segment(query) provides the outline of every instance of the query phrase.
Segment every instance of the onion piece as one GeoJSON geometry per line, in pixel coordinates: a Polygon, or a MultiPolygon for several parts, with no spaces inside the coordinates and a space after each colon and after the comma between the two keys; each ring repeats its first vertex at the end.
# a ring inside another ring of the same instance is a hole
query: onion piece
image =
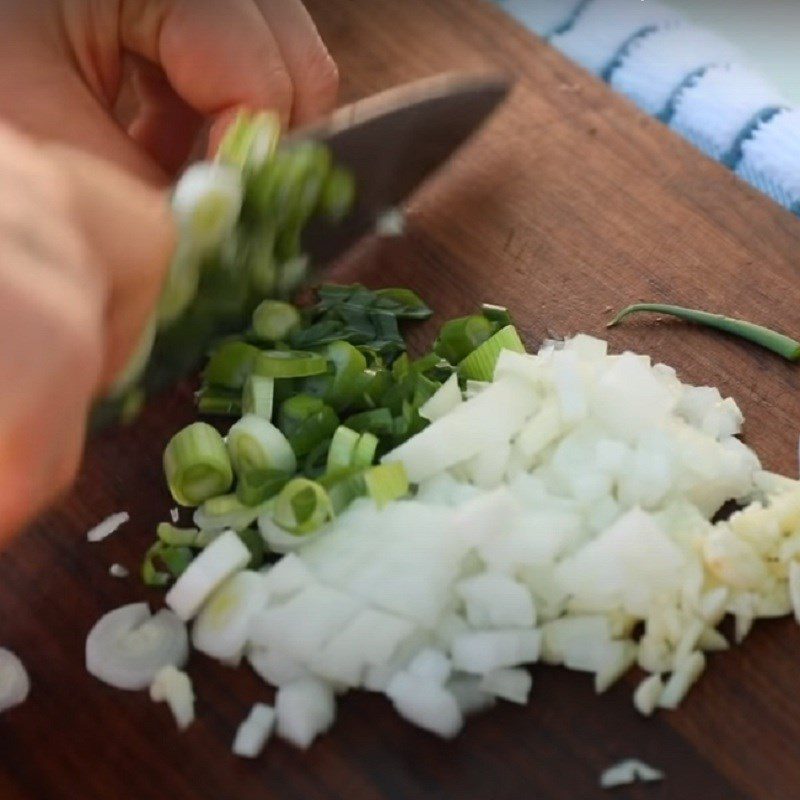
{"type": "Polygon", "coordinates": [[[335,714],[335,701],[333,692],[328,685],[318,680],[309,678],[296,681],[280,688],[276,698],[277,731],[281,738],[302,749],[307,749],[318,735],[328,730],[334,722],[335,714]]]}
{"type": "Polygon", "coordinates": [[[194,707],[195,698],[190,677],[185,673],[170,665],[161,669],[155,677],[150,687],[150,696],[153,702],[166,702],[171,710],[179,730],[183,731],[191,725],[195,718],[194,707]]]}
{"type": "Polygon", "coordinates": [[[127,690],[143,690],[151,684],[160,670],[167,666],[182,667],[188,657],[188,638],[185,626],[177,616],[165,608],[152,616],[147,603],[136,603],[124,606],[108,613],[99,620],[89,634],[86,643],[86,669],[96,678],[116,688],[127,690]]]}
{"type": "Polygon", "coordinates": [[[449,691],[436,681],[406,672],[400,672],[390,682],[386,690],[387,695],[400,715],[419,727],[445,738],[452,738],[459,732],[463,724],[463,717],[455,697],[449,691]]]}
{"type": "Polygon", "coordinates": [[[18,657],[12,651],[0,647],[0,714],[24,702],[28,697],[30,690],[30,681],[27,671],[18,657]]]}
{"type": "Polygon", "coordinates": [[[273,707],[257,702],[252,708],[247,718],[242,722],[237,731],[231,751],[236,755],[243,758],[256,758],[263,750],[274,728],[276,715],[273,707]]]}
{"type": "Polygon", "coordinates": [[[217,588],[205,604],[193,624],[192,643],[197,650],[222,661],[238,661],[243,654],[251,621],[267,604],[268,594],[264,575],[250,571],[243,571],[234,575],[217,588]]]}
{"type": "Polygon", "coordinates": [[[235,572],[245,567],[251,558],[250,552],[235,532],[227,531],[217,538],[203,551],[195,559],[181,576],[166,596],[166,602],[182,620],[187,621],[196,615],[207,598],[218,586],[235,572]]]}
{"type": "Polygon", "coordinates": [[[111,515],[87,532],[87,539],[89,542],[96,543],[104,540],[113,534],[124,524],[130,520],[130,515],[126,512],[121,512],[111,515]]]}
{"type": "Polygon", "coordinates": [[[654,782],[664,779],[664,773],[639,760],[629,759],[618,763],[610,767],[603,772],[600,779],[600,786],[606,789],[613,788],[634,783],[638,780],[644,782],[654,782]]]}

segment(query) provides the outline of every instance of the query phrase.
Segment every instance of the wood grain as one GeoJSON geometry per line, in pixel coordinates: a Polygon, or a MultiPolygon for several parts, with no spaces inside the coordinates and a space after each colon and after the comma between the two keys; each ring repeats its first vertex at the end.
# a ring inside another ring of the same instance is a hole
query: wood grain
{"type": "MultiPolygon", "coordinates": [[[[789,620],[760,625],[741,649],[712,659],[711,668],[680,711],[642,721],[629,703],[633,679],[597,699],[586,676],[537,667],[532,701],[527,709],[505,705],[469,723],[462,738],[447,744],[410,728],[378,696],[354,695],[341,702],[336,730],[303,754],[276,742],[259,763],[242,763],[227,754],[236,727],[253,702],[271,697],[247,670],[231,671],[195,655],[190,666],[199,699],[199,722],[183,737],[174,733],[166,711],[141,695],[116,692],[93,681],[82,670],[85,634],[101,612],[144,596],[136,580],[111,580],[106,569],[116,560],[134,568],[155,526],[170,507],[160,475],[160,453],[169,435],[192,416],[190,392],[184,386],[155,403],[135,426],[92,442],[79,483],[70,497],[0,557],[0,640],[26,658],[35,687],[28,705],[0,717],[0,796],[5,800],[213,800],[352,798],[356,800],[578,799],[606,796],[596,788],[599,771],[622,757],[637,756],[667,771],[662,785],[620,790],[613,797],[689,800],[696,798],[791,800],[800,794],[800,712],[800,630],[789,620]],[[134,518],[117,536],[100,545],[88,545],[82,535],[96,521],[124,507],[134,518]]],[[[479,139],[415,199],[405,240],[365,243],[335,271],[337,278],[413,286],[445,316],[470,311],[481,299],[509,304],[532,347],[548,333],[602,332],[613,308],[642,299],[699,304],[800,332],[800,223],[557,55],[486,3],[468,0],[310,0],[309,6],[339,61],[347,99],[451,68],[501,67],[520,79],[511,101],[479,139]]],[[[641,319],[609,333],[613,348],[637,348],[676,366],[684,380],[716,384],[739,400],[748,418],[747,438],[770,468],[795,473],[799,372],[754,348],[684,325],[641,319]]],[[[422,343],[434,329],[430,326],[415,334],[422,343]]]]}

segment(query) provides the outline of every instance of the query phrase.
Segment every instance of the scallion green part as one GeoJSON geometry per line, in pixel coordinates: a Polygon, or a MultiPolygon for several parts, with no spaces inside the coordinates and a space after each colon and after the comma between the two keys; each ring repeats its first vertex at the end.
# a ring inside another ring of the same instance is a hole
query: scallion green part
{"type": "Polygon", "coordinates": [[[205,383],[235,391],[241,391],[247,379],[252,372],[260,352],[255,346],[241,341],[229,341],[222,344],[213,351],[203,374],[205,383]]]}
{"type": "Polygon", "coordinates": [[[497,330],[497,326],[483,315],[473,315],[451,320],[443,325],[434,346],[435,353],[439,355],[453,365],[458,364],[492,336],[497,330]]]}
{"type": "Polygon", "coordinates": [[[259,112],[241,111],[224,136],[217,154],[217,160],[245,171],[258,169],[271,159],[277,147],[281,133],[281,124],[278,116],[270,112],[259,112]]]}
{"type": "Polygon", "coordinates": [[[304,535],[315,531],[333,519],[334,512],[332,504],[327,492],[319,483],[305,478],[296,478],[287,484],[278,496],[274,506],[273,518],[276,524],[293,535],[304,535]]]}
{"type": "Polygon", "coordinates": [[[279,470],[269,469],[256,469],[244,473],[239,478],[236,489],[236,498],[244,505],[250,507],[259,506],[279,493],[290,479],[290,475],[279,470]]]}
{"type": "Polygon", "coordinates": [[[167,446],[163,458],[164,471],[170,491],[176,502],[184,506],[196,506],[210,498],[228,491],[233,483],[233,470],[224,440],[216,429],[206,423],[198,422],[185,428],[173,437],[167,446]]]}
{"type": "Polygon", "coordinates": [[[361,438],[360,434],[344,426],[339,426],[335,432],[328,450],[326,466],[326,474],[330,475],[342,472],[352,467],[356,448],[361,438]]]}
{"type": "Polygon", "coordinates": [[[207,384],[200,389],[196,396],[197,407],[201,414],[220,416],[241,416],[243,409],[241,394],[234,391],[207,384]]]}
{"type": "Polygon", "coordinates": [[[197,536],[200,531],[196,528],[179,528],[170,523],[164,522],[157,525],[157,539],[166,545],[190,547],[196,545],[197,536]]]}
{"type": "Polygon", "coordinates": [[[607,327],[613,327],[632,314],[645,312],[668,315],[707,327],[719,330],[754,343],[791,361],[800,361],[800,342],[790,337],[763,326],[746,321],[700,310],[686,308],[678,306],[661,304],[635,304],[621,311],[607,327]]]}
{"type": "Polygon", "coordinates": [[[491,381],[494,375],[494,371],[501,352],[505,349],[524,354],[525,348],[516,330],[513,325],[507,325],[492,336],[458,364],[458,373],[461,378],[470,380],[483,381],[491,381]]]}
{"type": "Polygon", "coordinates": [[[166,586],[172,581],[180,577],[194,558],[194,552],[188,546],[177,546],[167,545],[162,541],[158,541],[148,549],[143,562],[141,571],[143,583],[148,587],[162,588],[166,586]]]}
{"type": "Polygon", "coordinates": [[[324,373],[327,369],[327,360],[319,354],[307,351],[277,350],[271,350],[259,353],[255,360],[253,374],[265,377],[278,379],[307,377],[324,373]]]}
{"type": "Polygon", "coordinates": [[[263,565],[265,558],[265,543],[259,531],[253,528],[248,528],[238,532],[239,537],[248,549],[251,556],[250,560],[246,567],[248,570],[258,570],[263,565]]]}

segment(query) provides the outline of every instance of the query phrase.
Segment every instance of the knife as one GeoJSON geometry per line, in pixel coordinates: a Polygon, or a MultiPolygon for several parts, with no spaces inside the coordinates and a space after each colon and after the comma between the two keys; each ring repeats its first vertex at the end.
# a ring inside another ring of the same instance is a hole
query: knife
{"type": "Polygon", "coordinates": [[[313,138],[327,145],[335,162],[349,170],[356,181],[356,206],[346,220],[334,227],[317,220],[311,223],[306,231],[304,243],[314,265],[324,266],[373,229],[381,214],[400,205],[462,146],[502,102],[510,92],[511,82],[503,76],[482,76],[448,73],[389,90],[342,108],[321,124],[297,132],[288,140],[313,138]]]}
{"type": "MultiPolygon", "coordinates": [[[[348,217],[335,225],[318,220],[308,225],[303,236],[303,247],[315,268],[323,267],[372,230],[381,214],[401,204],[460,148],[504,100],[511,88],[510,80],[500,76],[453,74],[441,75],[389,90],[342,108],[321,123],[296,131],[286,139],[289,143],[312,139],[326,144],[335,163],[350,171],[356,186],[356,202],[348,217]]],[[[153,395],[177,382],[196,368],[214,337],[225,332],[205,327],[206,319],[192,319],[190,315],[159,334],[140,384],[125,393],[96,404],[92,416],[92,428],[96,430],[131,416],[128,407],[133,396],[136,408],[144,395],[153,395]]]]}

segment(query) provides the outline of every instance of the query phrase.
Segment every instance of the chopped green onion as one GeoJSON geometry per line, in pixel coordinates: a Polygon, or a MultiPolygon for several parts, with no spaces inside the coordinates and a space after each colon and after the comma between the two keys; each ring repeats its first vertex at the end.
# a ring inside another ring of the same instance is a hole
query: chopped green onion
{"type": "Polygon", "coordinates": [[[355,180],[350,172],[340,167],[334,167],[329,173],[323,186],[319,202],[319,211],[331,221],[337,223],[342,221],[351,211],[355,203],[356,191],[355,180]]]}
{"type": "Polygon", "coordinates": [[[274,254],[276,238],[276,229],[270,225],[261,225],[256,233],[251,234],[252,238],[248,241],[244,256],[246,270],[251,286],[257,297],[271,296],[275,293],[278,280],[278,264],[274,254]]]}
{"type": "Polygon", "coordinates": [[[379,443],[378,437],[368,431],[361,434],[353,452],[352,459],[352,466],[358,469],[362,469],[370,466],[373,464],[379,443]]]}
{"type": "Polygon", "coordinates": [[[259,112],[241,111],[224,136],[217,154],[217,160],[245,171],[258,170],[271,159],[277,147],[281,133],[281,123],[277,115],[271,112],[259,112]]]}
{"type": "Polygon", "coordinates": [[[271,350],[259,353],[254,365],[253,374],[271,378],[297,378],[306,377],[323,373],[327,370],[327,362],[324,357],[316,353],[301,351],[291,351],[271,350]]]}
{"type": "Polygon", "coordinates": [[[460,362],[458,366],[458,373],[462,378],[480,381],[492,381],[495,368],[501,352],[505,349],[520,353],[526,352],[524,346],[514,326],[508,325],[500,330],[460,362]]]}
{"type": "Polygon", "coordinates": [[[297,468],[296,458],[289,441],[279,429],[266,419],[253,415],[242,417],[230,430],[227,439],[227,444],[230,460],[237,475],[241,476],[256,470],[272,469],[292,474],[297,468]]]}
{"type": "Polygon", "coordinates": [[[191,563],[194,557],[193,551],[188,547],[167,545],[159,540],[147,550],[142,566],[142,580],[146,586],[161,588],[169,584],[171,580],[179,578],[191,563]],[[160,569],[155,565],[158,560],[164,569],[160,569]]]}
{"type": "Polygon", "coordinates": [[[251,414],[271,421],[274,405],[275,383],[274,379],[252,374],[247,380],[243,389],[241,405],[243,415],[251,414]]]}
{"type": "Polygon", "coordinates": [[[251,555],[250,561],[245,568],[249,570],[259,570],[265,561],[265,545],[264,540],[259,531],[252,528],[247,528],[238,532],[239,537],[248,549],[251,555]]]}
{"type": "Polygon", "coordinates": [[[202,531],[209,531],[218,532],[226,530],[240,531],[250,526],[264,510],[263,506],[249,506],[241,502],[235,494],[227,494],[211,498],[201,505],[196,511],[194,517],[195,525],[202,531]]]}
{"type": "Polygon", "coordinates": [[[379,408],[367,411],[350,416],[344,423],[347,427],[361,433],[365,432],[369,432],[379,437],[389,435],[393,432],[393,420],[391,412],[388,408],[379,408]]]}
{"type": "Polygon", "coordinates": [[[353,464],[355,451],[361,438],[360,434],[344,426],[340,426],[336,431],[331,442],[328,452],[326,467],[326,474],[333,474],[350,468],[353,464]]]}
{"type": "Polygon", "coordinates": [[[198,251],[207,252],[223,244],[234,230],[242,208],[244,191],[240,171],[225,164],[201,162],[193,165],[182,175],[173,193],[172,206],[182,232],[182,240],[198,251]]]}
{"type": "Polygon", "coordinates": [[[334,374],[323,399],[336,410],[342,410],[351,405],[362,391],[366,382],[364,375],[367,367],[366,358],[356,347],[345,341],[338,341],[329,345],[326,349],[327,358],[334,368],[334,374]]]}
{"type": "Polygon", "coordinates": [[[458,364],[489,338],[497,331],[497,326],[483,315],[474,315],[466,317],[458,318],[447,322],[443,325],[434,346],[434,352],[444,358],[452,364],[458,364]]]}
{"type": "Polygon", "coordinates": [[[197,295],[200,282],[201,260],[196,251],[182,242],[178,246],[167,274],[161,293],[157,310],[158,327],[163,328],[172,324],[185,312],[197,295]]]}
{"type": "Polygon", "coordinates": [[[618,324],[625,318],[633,313],[648,312],[668,315],[722,331],[752,342],[781,356],[790,361],[800,361],[800,342],[783,334],[753,323],[713,313],[670,305],[656,304],[637,304],[624,309],[607,327],[612,327],[618,324]]]}
{"type": "Polygon", "coordinates": [[[160,542],[166,545],[190,547],[195,545],[199,531],[195,528],[179,528],[170,523],[164,522],[157,525],[157,536],[160,542]]]}
{"type": "Polygon", "coordinates": [[[308,275],[310,262],[307,256],[303,255],[298,255],[287,260],[280,267],[277,279],[276,287],[276,291],[279,297],[286,299],[290,299],[305,281],[308,275]]]}
{"type": "Polygon", "coordinates": [[[225,443],[218,431],[206,423],[198,422],[185,428],[173,437],[167,446],[163,458],[164,469],[168,485],[175,501],[184,506],[196,506],[209,498],[227,492],[233,482],[233,471],[225,443]]]}
{"type": "Polygon", "coordinates": [[[253,370],[260,353],[259,349],[247,343],[240,341],[231,341],[223,343],[214,350],[203,374],[206,383],[236,391],[242,391],[246,380],[253,370]]]}
{"type": "Polygon", "coordinates": [[[280,425],[298,458],[307,455],[323,441],[331,438],[339,425],[338,417],[331,407],[318,398],[305,395],[297,395],[284,402],[281,407],[280,425]]]}
{"type": "Polygon", "coordinates": [[[323,487],[317,482],[304,478],[295,478],[286,485],[276,500],[273,518],[275,523],[286,531],[295,535],[302,535],[313,532],[332,519],[334,512],[329,496],[323,487]]]}
{"type": "Polygon", "coordinates": [[[481,307],[483,315],[486,319],[495,324],[498,328],[513,324],[511,315],[506,307],[492,304],[484,303],[481,307]]]}
{"type": "Polygon", "coordinates": [[[404,497],[409,492],[409,481],[404,467],[401,462],[391,462],[371,468],[363,475],[368,494],[380,508],[393,501],[404,497]]]}
{"type": "Polygon", "coordinates": [[[320,479],[320,483],[327,491],[335,514],[341,513],[357,498],[363,496],[366,492],[366,486],[364,480],[364,469],[351,468],[346,471],[324,476],[320,479]]]}
{"type": "Polygon", "coordinates": [[[291,333],[300,326],[301,320],[299,312],[293,305],[281,301],[265,300],[258,306],[253,314],[252,322],[254,332],[259,338],[273,342],[286,340],[291,333]]]}
{"type": "Polygon", "coordinates": [[[262,504],[279,493],[291,477],[288,473],[277,470],[267,469],[260,469],[247,472],[240,476],[236,489],[236,497],[244,505],[249,507],[258,506],[262,504]]]}
{"type": "Polygon", "coordinates": [[[374,407],[380,405],[383,397],[392,384],[391,372],[384,367],[375,367],[365,370],[364,376],[364,388],[362,393],[365,402],[367,406],[374,407]]]}
{"type": "Polygon", "coordinates": [[[376,306],[381,309],[392,313],[399,318],[403,319],[424,320],[429,318],[433,313],[429,306],[420,299],[418,295],[409,289],[397,288],[376,290],[377,301],[376,306]]]}
{"type": "Polygon", "coordinates": [[[197,405],[201,414],[224,416],[241,416],[243,409],[241,394],[237,394],[230,390],[211,385],[206,385],[199,390],[196,396],[197,405]]]}

